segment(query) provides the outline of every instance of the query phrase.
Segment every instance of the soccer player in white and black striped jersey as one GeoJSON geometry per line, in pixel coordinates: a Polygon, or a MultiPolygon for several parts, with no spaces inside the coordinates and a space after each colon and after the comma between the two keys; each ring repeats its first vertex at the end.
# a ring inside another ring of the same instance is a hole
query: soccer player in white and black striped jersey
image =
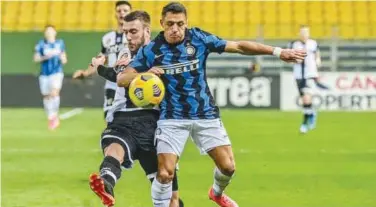
{"type": "Polygon", "coordinates": [[[314,39],[310,39],[310,31],[308,26],[303,25],[300,29],[300,38],[290,43],[289,46],[292,49],[306,49],[307,55],[303,61],[299,63],[293,65],[293,72],[302,101],[303,107],[303,121],[300,127],[300,133],[307,133],[309,129],[314,129],[316,125],[317,117],[317,113],[312,105],[312,90],[316,87],[316,83],[318,76],[318,69],[321,65],[321,59],[318,44],[314,39]]]}
{"type": "MultiPolygon", "coordinates": [[[[101,138],[101,144],[105,156],[100,166],[100,174],[94,173],[90,176],[90,185],[93,191],[101,198],[103,203],[107,206],[112,206],[115,202],[113,191],[114,186],[121,175],[121,165],[125,168],[131,168],[134,160],[138,159],[148,179],[153,180],[157,172],[158,164],[156,150],[154,146],[154,134],[159,116],[159,111],[157,108],[151,109],[138,108],[129,100],[128,90],[123,87],[117,87],[113,105],[109,109],[106,119],[108,123],[107,127],[103,132],[101,138]]],[[[104,57],[93,58],[92,64],[100,76],[112,81],[116,81],[116,75],[129,64],[131,57],[135,55],[140,48],[150,42],[150,16],[145,11],[133,11],[125,17],[124,27],[124,31],[128,41],[129,48],[124,48],[119,54],[119,60],[116,67],[112,68],[103,66],[104,62],[104,57]]],[[[175,175],[173,185],[173,195],[171,199],[170,207],[184,207],[183,201],[179,200],[178,191],[177,178],[175,175]]]]}
{"type": "MultiPolygon", "coordinates": [[[[115,5],[115,16],[117,20],[118,27],[115,31],[111,31],[107,33],[102,37],[101,46],[101,51],[98,56],[102,56],[106,57],[107,62],[107,66],[112,67],[114,66],[118,58],[119,53],[123,48],[127,47],[127,41],[122,29],[123,20],[126,15],[130,13],[132,9],[132,5],[127,1],[117,1],[115,5]]],[[[107,80],[106,81],[104,88],[105,89],[103,110],[104,110],[104,118],[106,115],[113,102],[115,95],[116,86],[116,82],[111,81],[107,80]]],[[[84,78],[92,75],[96,73],[96,71],[90,64],[87,70],[77,70],[73,75],[74,79],[84,78]]]]}

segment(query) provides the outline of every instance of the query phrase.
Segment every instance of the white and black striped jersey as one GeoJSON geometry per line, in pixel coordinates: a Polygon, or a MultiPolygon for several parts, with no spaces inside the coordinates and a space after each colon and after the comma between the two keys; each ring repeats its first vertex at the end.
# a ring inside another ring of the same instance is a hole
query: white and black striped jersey
{"type": "Polygon", "coordinates": [[[293,65],[293,72],[295,79],[306,79],[318,77],[318,73],[316,61],[316,52],[319,50],[318,45],[316,41],[311,39],[308,39],[305,43],[300,40],[298,40],[294,41],[289,44],[289,48],[294,49],[305,49],[307,53],[307,55],[303,61],[302,63],[297,63],[293,65]]]}
{"type": "MultiPolygon", "coordinates": [[[[107,66],[109,67],[113,67],[117,61],[118,57],[120,51],[127,47],[127,41],[126,37],[124,33],[117,33],[116,31],[112,31],[107,33],[102,37],[102,46],[101,53],[105,55],[107,58],[107,66]]],[[[106,80],[105,87],[105,89],[111,89],[115,90],[116,88],[116,83],[106,80]]]]}
{"type": "MultiPolygon", "coordinates": [[[[128,89],[129,88],[119,87],[116,85],[116,91],[115,95],[114,100],[111,107],[108,111],[107,113],[106,120],[108,123],[113,121],[114,115],[117,112],[124,112],[141,110],[145,110],[145,108],[136,107],[129,98],[128,89]]],[[[131,56],[131,54],[130,50],[126,47],[121,51],[120,52],[118,56],[119,59],[124,56],[127,57],[127,56],[131,56]]],[[[114,68],[115,72],[118,73],[122,72],[122,70],[126,68],[124,67],[120,67],[122,68],[114,68]]],[[[160,108],[156,106],[152,109],[159,110],[159,109],[160,108]]],[[[151,109],[146,109],[149,110],[151,109]]]]}

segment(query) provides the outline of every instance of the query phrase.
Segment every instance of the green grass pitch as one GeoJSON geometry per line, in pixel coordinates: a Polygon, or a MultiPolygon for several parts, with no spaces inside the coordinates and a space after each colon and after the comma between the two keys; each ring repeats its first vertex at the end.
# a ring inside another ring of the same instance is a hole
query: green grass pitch
{"type": "MultiPolygon", "coordinates": [[[[323,112],[319,114],[318,128],[305,135],[299,135],[298,130],[302,114],[273,111],[245,110],[223,110],[222,115],[224,123],[232,140],[235,154],[237,170],[236,175],[226,192],[243,207],[376,207],[376,113],[323,112]]],[[[99,138],[101,131],[105,126],[100,109],[87,109],[81,114],[63,121],[60,128],[54,132],[48,131],[43,109],[2,109],[1,188],[2,207],[101,207],[100,201],[88,188],[88,177],[91,172],[97,171],[102,158],[99,146],[99,138]]],[[[190,140],[180,162],[179,176],[181,195],[187,207],[215,207],[208,199],[207,192],[212,182],[213,162],[206,156],[201,156],[190,140]]],[[[117,207],[151,207],[149,184],[139,166],[130,171],[124,171],[115,189],[117,207]]]]}

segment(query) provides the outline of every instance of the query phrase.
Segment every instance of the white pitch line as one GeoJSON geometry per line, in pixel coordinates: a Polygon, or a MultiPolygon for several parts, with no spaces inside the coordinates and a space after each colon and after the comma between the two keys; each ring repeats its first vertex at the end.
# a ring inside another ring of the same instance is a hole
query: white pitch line
{"type": "MultiPolygon", "coordinates": [[[[289,154],[294,153],[292,154],[302,153],[315,154],[313,153],[330,154],[376,154],[376,149],[369,149],[362,151],[357,151],[345,149],[331,150],[327,150],[323,149],[315,151],[299,151],[283,149],[272,151],[253,150],[243,149],[239,149],[241,150],[236,150],[235,153],[244,154],[289,154]]],[[[8,148],[10,149],[2,148],[0,152],[11,153],[97,153],[102,152],[102,150],[98,148],[94,149],[50,149],[50,150],[30,148],[8,148]]]]}
{"type": "Polygon", "coordinates": [[[71,110],[60,115],[59,114],[59,118],[62,120],[65,120],[77,115],[83,112],[84,109],[82,108],[75,108],[71,110]]]}

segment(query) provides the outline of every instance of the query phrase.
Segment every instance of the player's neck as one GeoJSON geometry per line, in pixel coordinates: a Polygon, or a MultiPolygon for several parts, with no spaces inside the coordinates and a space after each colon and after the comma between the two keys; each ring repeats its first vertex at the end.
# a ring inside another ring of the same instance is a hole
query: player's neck
{"type": "Polygon", "coordinates": [[[121,24],[120,26],[119,24],[116,30],[116,31],[118,34],[123,33],[122,28],[121,24]]]}
{"type": "Polygon", "coordinates": [[[56,40],[56,38],[46,39],[45,37],[45,41],[49,43],[54,43],[56,40]]]}

